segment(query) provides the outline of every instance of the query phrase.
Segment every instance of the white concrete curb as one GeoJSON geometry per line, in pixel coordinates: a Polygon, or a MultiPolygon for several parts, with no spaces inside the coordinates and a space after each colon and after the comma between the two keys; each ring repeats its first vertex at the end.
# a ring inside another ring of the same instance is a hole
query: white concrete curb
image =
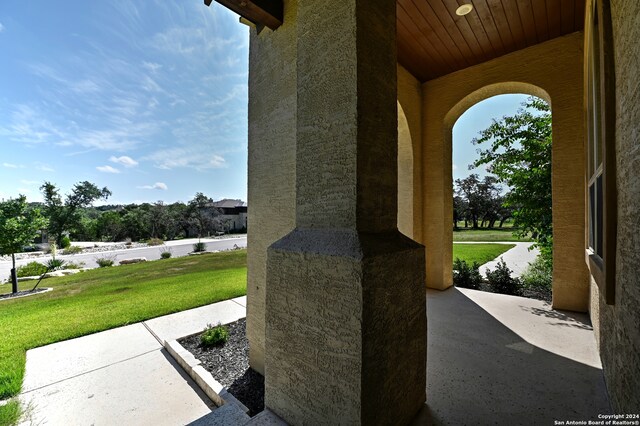
{"type": "Polygon", "coordinates": [[[245,414],[249,414],[249,409],[228,392],[227,388],[223,386],[207,371],[201,366],[201,362],[194,357],[194,356],[175,340],[164,341],[164,347],[187,373],[198,385],[205,394],[219,407],[227,403],[232,403],[237,405],[245,414]]]}

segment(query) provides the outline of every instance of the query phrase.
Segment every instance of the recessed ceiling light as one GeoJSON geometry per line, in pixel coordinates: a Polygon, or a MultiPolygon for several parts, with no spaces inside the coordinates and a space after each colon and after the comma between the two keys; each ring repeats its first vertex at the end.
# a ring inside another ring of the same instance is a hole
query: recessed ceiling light
{"type": "Polygon", "coordinates": [[[456,13],[458,16],[462,16],[466,15],[472,11],[473,9],[473,5],[469,3],[461,5],[457,8],[456,13]]]}

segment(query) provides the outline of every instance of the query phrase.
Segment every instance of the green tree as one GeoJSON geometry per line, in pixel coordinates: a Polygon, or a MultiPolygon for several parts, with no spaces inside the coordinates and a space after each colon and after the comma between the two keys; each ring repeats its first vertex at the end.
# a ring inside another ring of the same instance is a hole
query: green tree
{"type": "Polygon", "coordinates": [[[11,254],[12,258],[12,268],[11,273],[13,294],[17,292],[17,278],[15,270],[15,253],[21,252],[24,246],[30,244],[36,236],[38,232],[47,226],[47,221],[41,214],[39,209],[32,209],[28,208],[25,196],[21,195],[16,199],[11,199],[0,203],[0,254],[11,254]]]}
{"type": "Polygon", "coordinates": [[[80,226],[81,220],[81,209],[88,207],[95,201],[99,199],[107,199],[112,193],[105,187],[101,189],[94,184],[87,181],[83,181],[74,185],[71,193],[66,196],[64,203],[58,188],[50,182],[45,182],[40,189],[44,198],[44,212],[49,221],[48,233],[55,237],[58,244],[60,244],[64,233],[71,231],[75,228],[80,226]]]}
{"type": "Polygon", "coordinates": [[[504,204],[513,208],[514,225],[519,235],[524,236],[530,233],[547,261],[551,262],[552,240],[551,150],[552,139],[551,114],[549,105],[539,98],[529,97],[515,116],[504,116],[501,120],[496,120],[476,138],[472,142],[476,145],[489,145],[489,149],[479,150],[480,158],[473,163],[470,168],[487,165],[489,171],[498,177],[498,181],[509,186],[511,190],[505,197],[504,204]]]}

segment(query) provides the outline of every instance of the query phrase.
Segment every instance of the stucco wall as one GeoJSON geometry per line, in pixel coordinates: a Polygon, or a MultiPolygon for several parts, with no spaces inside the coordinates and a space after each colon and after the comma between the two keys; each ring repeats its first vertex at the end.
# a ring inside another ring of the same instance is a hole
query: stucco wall
{"type": "Polygon", "coordinates": [[[267,247],[292,230],[295,224],[295,158],[296,136],[296,100],[297,96],[296,73],[296,2],[288,1],[285,7],[284,23],[275,33],[265,28],[259,36],[252,28],[250,41],[249,101],[248,186],[248,238],[247,332],[250,344],[250,366],[264,374],[265,298],[267,247]]]}
{"type": "Polygon", "coordinates": [[[398,65],[397,69],[398,91],[398,182],[398,227],[400,232],[421,243],[422,233],[422,194],[421,189],[422,169],[420,160],[421,156],[422,135],[421,88],[420,82],[402,66],[398,65]]]}
{"type": "Polygon", "coordinates": [[[575,33],[542,43],[448,75],[423,84],[423,230],[423,241],[426,247],[427,286],[442,289],[452,286],[451,266],[452,262],[452,193],[451,130],[458,117],[472,105],[491,96],[507,93],[526,93],[542,97],[551,102],[553,118],[553,143],[552,154],[553,176],[554,268],[553,304],[555,308],[582,311],[587,311],[589,289],[587,268],[584,263],[584,214],[577,206],[584,205],[583,178],[584,159],[582,101],[582,69],[583,33],[575,33]]]}
{"type": "Polygon", "coordinates": [[[592,281],[591,315],[599,342],[600,351],[609,395],[615,412],[626,413],[637,413],[640,409],[640,273],[640,234],[637,229],[640,209],[640,45],[640,3],[636,0],[611,0],[614,47],[616,90],[616,156],[618,201],[617,249],[615,305],[607,305],[599,295],[597,285],[592,281]]]}

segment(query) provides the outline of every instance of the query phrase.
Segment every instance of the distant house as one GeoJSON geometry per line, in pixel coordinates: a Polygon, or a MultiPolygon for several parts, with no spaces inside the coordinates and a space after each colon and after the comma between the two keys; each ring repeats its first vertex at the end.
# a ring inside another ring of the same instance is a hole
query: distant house
{"type": "Polygon", "coordinates": [[[211,207],[215,208],[222,213],[216,217],[217,218],[224,232],[246,232],[247,226],[247,204],[241,200],[237,199],[222,199],[222,200],[211,203],[211,207]]]}

